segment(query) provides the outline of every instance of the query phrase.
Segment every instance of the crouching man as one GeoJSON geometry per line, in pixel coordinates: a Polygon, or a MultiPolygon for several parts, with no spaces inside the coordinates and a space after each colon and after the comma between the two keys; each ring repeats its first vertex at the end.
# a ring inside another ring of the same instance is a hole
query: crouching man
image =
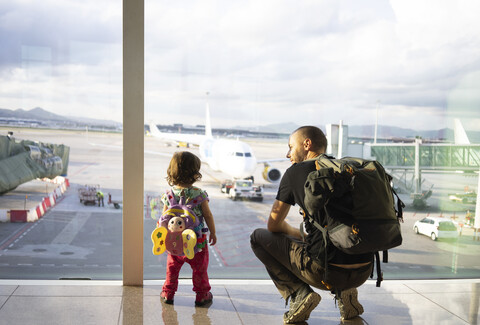
{"type": "Polygon", "coordinates": [[[304,185],[309,173],[316,170],[314,158],[325,152],[327,145],[327,140],[324,134],[319,128],[312,126],[303,126],[293,132],[289,138],[287,158],[291,160],[292,166],[287,169],[281,181],[276,198],[270,213],[267,224],[267,229],[256,229],[251,235],[251,246],[254,253],[265,266],[267,271],[286,303],[290,302],[289,310],[284,314],[284,323],[288,324],[306,321],[321,299],[320,295],[311,289],[312,287],[333,292],[339,307],[341,319],[346,320],[353,318],[363,313],[363,308],[357,299],[358,293],[356,288],[363,284],[371,274],[373,265],[373,254],[350,255],[342,252],[331,244],[325,248],[321,231],[313,226],[305,218],[305,226],[308,233],[306,240],[302,242],[300,230],[288,224],[285,220],[291,206],[298,204],[304,211],[304,185]],[[328,251],[328,272],[325,278],[325,267],[321,261],[325,261],[325,255],[328,251]]]}

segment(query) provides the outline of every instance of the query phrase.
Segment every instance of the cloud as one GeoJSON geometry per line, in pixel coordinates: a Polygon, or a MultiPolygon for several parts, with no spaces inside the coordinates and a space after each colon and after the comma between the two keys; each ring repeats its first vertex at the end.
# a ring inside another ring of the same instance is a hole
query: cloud
{"type": "MultiPolygon", "coordinates": [[[[475,15],[480,9],[480,3],[474,0],[427,0],[419,2],[411,0],[327,1],[225,1],[209,0],[170,1],[146,1],[145,52],[145,95],[146,119],[195,124],[203,124],[207,90],[214,126],[259,125],[287,122],[322,125],[343,120],[345,124],[373,124],[378,106],[380,123],[424,129],[435,123],[440,128],[446,126],[451,118],[457,115],[479,122],[478,97],[480,84],[477,75],[480,70],[480,22],[475,15]]],[[[96,117],[121,119],[121,3],[114,1],[49,1],[40,3],[33,1],[16,1],[0,4],[0,35],[6,50],[0,53],[0,81],[9,85],[0,91],[2,107],[17,107],[21,104],[33,107],[48,105],[47,109],[71,109],[96,117]]]]}

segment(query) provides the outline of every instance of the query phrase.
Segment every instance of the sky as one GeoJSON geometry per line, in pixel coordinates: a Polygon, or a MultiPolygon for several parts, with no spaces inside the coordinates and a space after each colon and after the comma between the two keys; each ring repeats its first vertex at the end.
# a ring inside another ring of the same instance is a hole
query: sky
{"type": "MultiPolygon", "coordinates": [[[[309,0],[303,1],[279,0],[201,0],[145,0],[145,122],[204,124],[205,104],[209,104],[213,127],[260,126],[281,123],[324,125],[338,122],[349,125],[373,125],[377,119],[379,124],[424,130],[453,127],[453,118],[460,118],[466,130],[480,131],[480,21],[477,16],[480,11],[480,0],[309,0]]],[[[0,2],[0,108],[15,109],[41,107],[56,114],[122,121],[122,0],[44,0],[12,0],[0,2]]]]}

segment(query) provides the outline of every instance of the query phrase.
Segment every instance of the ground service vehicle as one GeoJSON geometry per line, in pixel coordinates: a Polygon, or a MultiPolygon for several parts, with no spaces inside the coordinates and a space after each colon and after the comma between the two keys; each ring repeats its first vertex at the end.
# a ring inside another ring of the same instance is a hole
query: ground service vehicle
{"type": "Polygon", "coordinates": [[[83,187],[79,187],[78,189],[79,201],[85,205],[96,205],[97,203],[97,192],[101,186],[97,185],[84,185],[83,187]]]}
{"type": "Polygon", "coordinates": [[[229,196],[233,200],[242,199],[246,199],[258,201],[263,201],[263,189],[261,186],[257,186],[253,185],[253,181],[249,179],[244,179],[242,180],[236,180],[232,181],[228,180],[224,181],[221,185],[221,191],[229,196]]]}
{"type": "Polygon", "coordinates": [[[460,193],[449,194],[449,199],[453,202],[460,202],[466,204],[476,204],[477,195],[475,191],[466,191],[468,192],[460,193]]]}

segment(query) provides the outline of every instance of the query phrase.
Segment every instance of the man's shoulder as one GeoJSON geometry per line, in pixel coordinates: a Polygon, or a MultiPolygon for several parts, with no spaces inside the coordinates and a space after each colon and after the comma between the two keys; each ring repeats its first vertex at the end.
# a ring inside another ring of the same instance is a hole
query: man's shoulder
{"type": "Polygon", "coordinates": [[[312,171],[316,169],[315,164],[315,160],[308,160],[298,163],[296,163],[291,166],[287,169],[287,172],[292,173],[294,173],[300,171],[312,171]]]}

